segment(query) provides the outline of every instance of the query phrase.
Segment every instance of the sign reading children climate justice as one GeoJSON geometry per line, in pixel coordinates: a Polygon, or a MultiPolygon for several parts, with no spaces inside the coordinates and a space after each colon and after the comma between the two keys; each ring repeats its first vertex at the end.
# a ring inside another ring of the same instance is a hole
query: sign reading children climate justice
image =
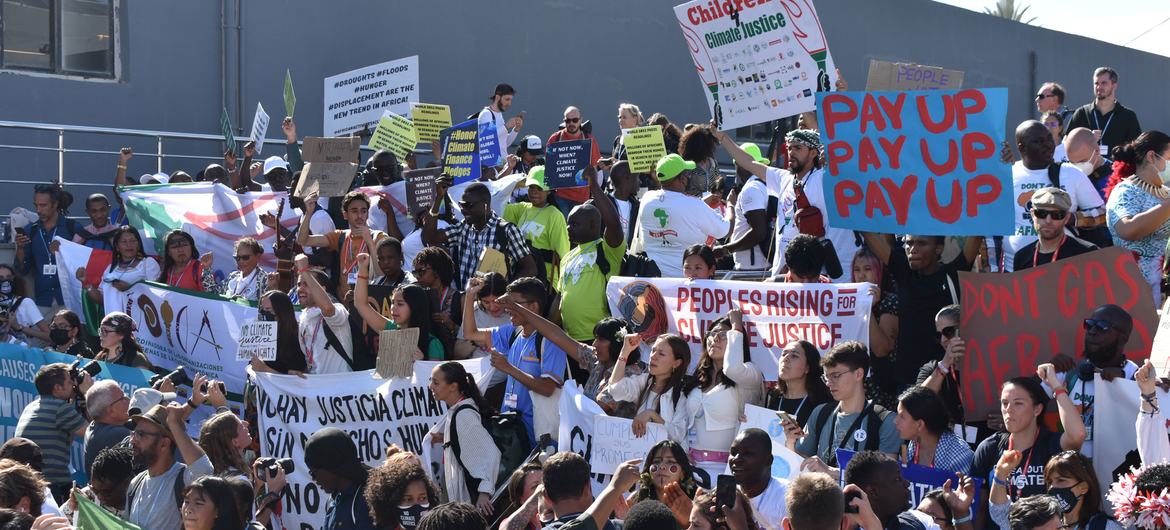
{"type": "Polygon", "coordinates": [[[1013,227],[1012,184],[1010,166],[1000,160],[1000,140],[1005,137],[1007,88],[939,90],[896,92],[848,92],[817,95],[818,121],[827,158],[825,192],[830,226],[881,233],[914,233],[944,235],[986,235],[1011,234],[1013,227]]]}

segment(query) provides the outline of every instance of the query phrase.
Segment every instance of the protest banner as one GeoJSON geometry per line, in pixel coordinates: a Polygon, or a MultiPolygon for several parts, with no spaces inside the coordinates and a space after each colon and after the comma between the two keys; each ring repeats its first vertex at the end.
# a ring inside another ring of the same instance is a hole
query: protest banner
{"type": "Polygon", "coordinates": [[[225,144],[225,151],[229,151],[238,155],[234,132],[226,106],[222,110],[220,123],[221,127],[221,131],[224,137],[225,144]]]}
{"type": "Polygon", "coordinates": [[[1131,253],[1121,247],[1110,247],[1011,274],[959,272],[961,308],[960,334],[967,345],[962,367],[962,388],[967,417],[972,420],[985,418],[988,413],[998,412],[1001,383],[1013,376],[1034,374],[1036,365],[1047,362],[1056,354],[1064,354],[1074,359],[1082,359],[1085,333],[1081,322],[1102,304],[1118,304],[1133,317],[1133,329],[1125,349],[1127,358],[1138,361],[1149,355],[1157,322],[1151,294],[1131,253]]]}
{"type": "MultiPolygon", "coordinates": [[[[447,405],[435,398],[427,387],[430,372],[439,362],[417,361],[412,378],[376,379],[373,370],[301,377],[266,373],[252,374],[257,388],[258,431],[261,456],[292,459],[298,463],[294,472],[288,475],[289,486],[282,494],[284,528],[322,528],[328,495],[319,488],[304,465],[304,444],[313,433],[325,427],[335,427],[347,432],[355,442],[359,458],[368,465],[379,466],[385,457],[385,450],[392,444],[422,455],[426,434],[446,413],[447,405]]],[[[461,362],[483,387],[491,375],[490,360],[480,358],[461,362]]]]}
{"type": "Polygon", "coordinates": [[[583,139],[549,143],[546,148],[545,179],[546,185],[552,189],[579,187],[588,185],[583,176],[583,170],[589,165],[592,139],[583,139]]]}
{"type": "Polygon", "coordinates": [[[814,92],[834,90],[837,78],[836,70],[823,29],[811,0],[780,2],[736,2],[733,10],[730,2],[695,0],[674,7],[678,23],[700,79],[712,118],[720,130],[729,130],[815,110],[814,92]]]}
{"type": "Polygon", "coordinates": [[[477,142],[480,160],[481,165],[493,167],[498,165],[502,162],[500,150],[500,141],[498,131],[496,127],[493,115],[489,113],[480,115],[477,127],[477,142]]]}
{"type": "Polygon", "coordinates": [[[411,103],[410,110],[410,117],[415,126],[419,142],[438,142],[441,130],[452,127],[452,121],[450,107],[446,105],[419,103],[411,103]]]}
{"type": "Polygon", "coordinates": [[[891,62],[871,59],[867,78],[866,91],[938,90],[936,89],[953,90],[962,88],[964,72],[937,67],[908,63],[891,62]]]}
{"type": "Polygon", "coordinates": [[[989,89],[939,90],[896,92],[854,92],[818,94],[818,121],[827,159],[824,182],[830,227],[883,233],[910,233],[944,235],[977,235],[1010,234],[1014,227],[1011,168],[1000,161],[1000,140],[1006,136],[1007,88],[989,89]]]}
{"type": "MultiPolygon", "coordinates": [[[[603,409],[590,397],[583,394],[579,386],[571,379],[565,382],[558,406],[561,419],[557,439],[558,451],[569,451],[578,453],[587,461],[592,462],[595,441],[594,432],[596,417],[606,415],[603,409]]],[[[609,472],[597,473],[590,471],[590,484],[594,495],[600,495],[614,470],[610,468],[609,472]]]]}
{"type": "Polygon", "coordinates": [[[369,148],[375,151],[385,149],[393,153],[402,162],[408,153],[412,152],[418,143],[414,125],[407,119],[390,111],[385,111],[380,119],[376,128],[369,142],[369,148]]]}
{"type": "Polygon", "coordinates": [[[283,96],[284,103],[286,110],[286,116],[292,118],[294,113],[296,103],[296,99],[290,70],[286,68],[286,76],[284,81],[283,96]]]}
{"type": "Polygon", "coordinates": [[[630,171],[634,173],[648,173],[653,171],[656,163],[667,154],[661,127],[656,125],[652,125],[623,131],[622,142],[626,150],[630,171]]]}
{"type": "MultiPolygon", "coordinates": [[[[153,255],[161,255],[164,236],[171,230],[180,229],[193,236],[199,252],[212,252],[214,274],[220,281],[237,268],[233,258],[235,242],[245,237],[251,237],[257,240],[263,248],[272,248],[276,235],[275,230],[260,223],[260,213],[276,214],[280,199],[287,199],[288,193],[267,191],[239,193],[219,183],[202,182],[179,185],[132,186],[119,188],[130,225],[139,230],[147,252],[153,255]]],[[[280,223],[287,229],[294,231],[299,222],[299,216],[294,209],[285,207],[281,213],[280,223]]],[[[267,251],[261,256],[260,265],[270,270],[276,269],[276,257],[267,251]]],[[[61,275],[62,284],[72,279],[61,275]]]]}
{"type": "MultiPolygon", "coordinates": [[[[901,476],[910,483],[910,489],[911,497],[910,506],[918,506],[924,496],[932,490],[941,488],[949,479],[954,487],[956,484],[956,474],[952,472],[930,467],[914,464],[900,464],[901,476]]],[[[840,469],[844,470],[848,463],[857,452],[845,449],[836,449],[840,469]]],[[[972,504],[973,508],[979,506],[979,494],[982,490],[982,486],[985,479],[972,476],[976,494],[975,500],[972,504]]]]}
{"type": "Polygon", "coordinates": [[[325,138],[305,137],[302,148],[302,154],[305,164],[294,194],[298,197],[306,197],[315,192],[320,197],[340,197],[347,193],[357,171],[360,148],[360,137],[325,138]]]}
{"type": "Polygon", "coordinates": [[[264,110],[261,103],[258,102],[254,117],[250,136],[250,140],[254,143],[256,155],[261,155],[267,128],[269,124],[269,116],[264,110]]]}
{"type": "Polygon", "coordinates": [[[325,136],[342,136],[374,126],[386,109],[402,116],[408,113],[410,102],[417,101],[419,92],[419,61],[417,55],[360,68],[333,76],[324,79],[323,106],[324,113],[323,128],[325,136]]]}
{"type": "Polygon", "coordinates": [[[246,322],[241,326],[240,337],[236,357],[238,361],[248,362],[254,356],[264,361],[276,361],[277,349],[277,323],[273,321],[253,321],[246,322]]]}
{"type": "Polygon", "coordinates": [[[1152,344],[1150,359],[1159,377],[1167,377],[1170,373],[1170,299],[1168,299],[1161,309],[1158,325],[1152,344]]]}
{"type": "MultiPolygon", "coordinates": [[[[785,480],[794,479],[800,472],[800,466],[804,459],[798,454],[788,449],[785,445],[786,437],[781,423],[781,419],[776,411],[750,404],[746,404],[744,408],[744,414],[746,421],[740,423],[737,429],[737,435],[750,428],[757,428],[767,433],[771,439],[773,460],[770,474],[775,478],[785,480]]],[[[723,474],[729,474],[732,472],[727,464],[723,474]]]]}
{"type": "MultiPolygon", "coordinates": [[[[36,373],[42,366],[52,363],[72,364],[76,357],[60,353],[10,344],[0,344],[0,427],[5,441],[13,438],[20,417],[26,406],[38,397],[35,382],[36,373]]],[[[149,387],[150,372],[142,369],[102,362],[97,362],[103,369],[95,376],[95,380],[115,380],[128,397],[135,389],[149,387]]],[[[83,462],[82,439],[74,436],[70,450],[72,462],[78,463],[83,462]]],[[[73,477],[80,487],[87,483],[87,471],[79,465],[74,467],[73,477]]],[[[83,360],[82,367],[91,361],[83,360]]]]}
{"type": "MultiPolygon", "coordinates": [[[[386,223],[385,212],[378,207],[379,201],[387,201],[402,233],[409,233],[415,229],[414,220],[408,208],[407,183],[405,179],[386,186],[369,186],[357,188],[373,200],[370,211],[370,221],[375,225],[382,225],[386,223]]],[[[502,215],[504,206],[511,201],[511,193],[519,182],[526,178],[525,174],[517,173],[499,177],[493,181],[483,182],[492,194],[492,209],[498,215],[502,215]]],[[[448,191],[448,195],[456,205],[462,198],[463,192],[475,181],[468,181],[452,186],[448,191]]],[[[461,213],[456,207],[454,213],[457,219],[463,218],[461,213]]],[[[434,171],[435,167],[430,169],[418,171],[434,171]]]]}
{"type": "Polygon", "coordinates": [[[471,119],[443,130],[440,134],[440,143],[442,147],[441,166],[442,172],[452,177],[455,184],[474,181],[479,179],[481,170],[480,153],[478,147],[478,123],[476,119],[471,119]]]}
{"type": "Polygon", "coordinates": [[[608,416],[603,414],[594,417],[592,454],[590,460],[591,471],[596,474],[605,474],[613,471],[621,463],[629,460],[645,458],[652,446],[659,442],[668,438],[664,425],[651,422],[646,423],[646,433],[641,437],[635,436],[632,430],[632,420],[628,419],[608,416]]]}
{"type": "Polygon", "coordinates": [[[873,300],[867,283],[828,284],[766,283],[740,281],[688,280],[681,278],[644,278],[612,277],[606,286],[606,295],[612,315],[630,321],[646,343],[652,341],[659,335],[667,332],[678,334],[691,345],[691,371],[702,352],[702,340],[711,321],[726,315],[731,308],[743,310],[746,339],[753,363],[769,382],[778,378],[777,357],[785,344],[795,340],[807,340],[824,353],[839,342],[855,340],[868,345],[870,309],[873,300]]]}
{"type": "MultiPolygon", "coordinates": [[[[1093,414],[1093,439],[1091,456],[1094,470],[1101,485],[1110,484],[1133,467],[1142,464],[1138,449],[1135,422],[1138,417],[1141,401],[1139,387],[1135,381],[1119,378],[1104,382],[1097,373],[1093,381],[1094,400],[1092,408],[1109,413],[1093,414]]],[[[1159,407],[1157,422],[1170,425],[1170,407],[1159,407]]],[[[1170,403],[1170,394],[1160,388],[1155,388],[1159,404],[1170,403]]],[[[1109,507],[1103,496],[1108,490],[1107,486],[1101,495],[1107,509],[1109,507]]]]}
{"type": "Polygon", "coordinates": [[[431,208],[436,198],[436,189],[435,182],[439,174],[439,168],[428,168],[417,170],[407,170],[403,172],[403,177],[406,183],[406,194],[407,204],[410,212],[417,212],[431,208]]]}

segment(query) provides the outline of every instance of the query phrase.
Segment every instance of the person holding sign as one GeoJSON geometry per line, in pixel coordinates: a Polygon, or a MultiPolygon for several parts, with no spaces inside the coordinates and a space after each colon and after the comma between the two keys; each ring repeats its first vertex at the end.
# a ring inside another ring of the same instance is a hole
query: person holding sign
{"type": "MultiPolygon", "coordinates": [[[[564,257],[560,274],[554,278],[554,285],[560,296],[554,306],[560,312],[560,319],[568,335],[577,341],[588,341],[594,338],[595,325],[610,314],[604,291],[608,280],[619,273],[626,246],[615,205],[604,197],[594,177],[595,169],[590,166],[584,170],[594,201],[572,209],[568,219],[567,237],[574,246],[564,257]]],[[[617,359],[615,354],[610,359],[617,359]]]]}
{"type": "MultiPolygon", "coordinates": [[[[574,106],[570,106],[565,109],[563,116],[562,128],[549,136],[546,146],[558,142],[587,139],[591,140],[590,145],[589,166],[596,166],[600,160],[599,141],[582,127],[584,123],[582,118],[580,109],[574,106]]],[[[589,198],[587,186],[562,188],[558,192],[558,205],[567,217],[572,208],[585,202],[589,198]]]]}
{"type": "MultiPolygon", "coordinates": [[[[139,233],[134,227],[126,225],[115,229],[112,239],[114,255],[109,268],[102,274],[102,284],[108,284],[121,291],[129,289],[131,285],[140,281],[159,277],[161,270],[156,260],[147,256],[139,233]]],[[[99,285],[91,285],[84,293],[96,302],[102,303],[104,299],[103,292],[99,285]]],[[[75,275],[84,285],[87,274],[86,267],[79,267],[75,275]]]]}
{"type": "MultiPolygon", "coordinates": [[[[316,247],[339,253],[340,276],[338,280],[336,294],[343,299],[356,282],[359,271],[356,259],[357,254],[370,252],[381,239],[388,237],[385,232],[371,229],[368,225],[370,200],[363,192],[355,190],[347,193],[342,200],[342,216],[351,228],[344,230],[337,230],[321,235],[309,234],[309,223],[302,222],[297,233],[297,243],[304,247],[316,247]]],[[[317,206],[317,197],[315,193],[305,199],[305,217],[311,218],[317,206]]],[[[362,272],[369,274],[368,268],[362,272]]]]}
{"type": "Polygon", "coordinates": [[[368,292],[370,255],[363,253],[357,255],[358,273],[354,291],[354,306],[367,325],[374,330],[390,330],[416,328],[420,330],[417,347],[413,357],[417,360],[442,360],[446,358],[445,349],[440,340],[433,335],[431,331],[433,324],[431,298],[425,288],[412,284],[401,285],[393,290],[390,310],[391,318],[387,319],[380,311],[369,304],[368,292]]]}
{"type": "Polygon", "coordinates": [[[690,348],[686,341],[677,335],[669,334],[660,335],[651,348],[651,354],[646,372],[632,377],[625,377],[625,368],[631,354],[641,343],[641,336],[632,333],[625,336],[625,341],[609,380],[608,389],[611,396],[618,401],[628,401],[636,404],[637,412],[631,427],[636,437],[644,437],[646,422],[664,424],[669,438],[685,446],[691,418],[688,413],[685,383],[687,369],[690,363],[690,348]]]}
{"type": "Polygon", "coordinates": [[[301,375],[308,370],[307,362],[298,335],[298,322],[292,301],[286,293],[278,290],[269,290],[261,296],[258,306],[258,321],[275,321],[277,325],[276,359],[272,361],[263,361],[256,357],[251,358],[250,365],[255,372],[270,372],[294,375],[301,375]]]}
{"type": "Polygon", "coordinates": [[[481,414],[491,414],[473,377],[458,362],[445,362],[435,367],[431,373],[428,387],[435,397],[447,405],[447,412],[432,428],[429,434],[433,443],[443,443],[444,484],[449,502],[472,502],[486,517],[493,513],[491,497],[496,485],[499,468],[500,452],[490,434],[484,429],[481,419],[481,414]]]}
{"type": "Polygon", "coordinates": [[[513,143],[523,125],[524,117],[524,111],[505,122],[503,113],[509,109],[514,99],[515,91],[513,87],[505,82],[496,85],[491,98],[491,103],[478,114],[478,122],[493,122],[497,134],[501,161],[507,157],[507,147],[513,143]]]}
{"type": "MultiPolygon", "coordinates": [[[[642,126],[645,122],[639,107],[631,103],[621,103],[618,107],[618,115],[617,117],[619,128],[624,131],[642,126]]],[[[627,160],[627,155],[625,146],[622,140],[625,133],[616,136],[613,143],[611,161],[627,160]]]]}
{"type": "Polygon", "coordinates": [[[663,189],[648,192],[642,197],[634,239],[630,249],[632,253],[644,251],[657,265],[663,277],[683,277],[683,250],[692,243],[704,243],[725,237],[730,229],[730,221],[698,198],[685,194],[689,177],[686,170],[696,168],[695,163],[685,161],[679,154],[669,154],[658,161],[654,170],[663,189]]]}
{"type": "Polygon", "coordinates": [[[545,270],[545,276],[551,283],[560,276],[560,264],[570,249],[565,217],[557,208],[550,205],[549,201],[556,193],[545,183],[545,166],[536,166],[529,170],[525,185],[528,189],[528,202],[508,204],[504,207],[503,218],[518,227],[527,239],[533,256],[545,270]]]}

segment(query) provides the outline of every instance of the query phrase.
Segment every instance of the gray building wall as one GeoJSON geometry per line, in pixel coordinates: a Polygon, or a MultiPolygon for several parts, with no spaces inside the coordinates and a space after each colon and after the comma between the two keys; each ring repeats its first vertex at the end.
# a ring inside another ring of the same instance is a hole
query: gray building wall
{"type": "MultiPolygon", "coordinates": [[[[337,0],[261,0],[242,3],[241,39],[236,40],[237,0],[222,0],[227,28],[221,28],[221,1],[120,0],[121,77],[115,82],[0,73],[0,120],[218,134],[220,109],[227,107],[237,128],[249,127],[257,100],[274,116],[268,138],[281,138],[278,114],[283,111],[282,88],[285,68],[291,69],[296,88],[298,132],[303,136],[321,134],[323,77],[416,53],[420,58],[421,101],[450,104],[455,119],[480,110],[495,83],[509,81],[518,91],[512,111],[528,111],[524,133],[551,134],[565,105],[579,105],[605,148],[617,132],[616,105],[627,100],[640,105],[645,115],[662,111],[677,123],[708,121],[703,87],[698,81],[673,15],[673,1],[594,0],[590,2],[534,1],[337,0]],[[226,91],[220,82],[226,70],[226,91]]],[[[1170,59],[1073,35],[1016,23],[925,0],[818,0],[817,6],[835,61],[854,89],[863,90],[869,59],[912,61],[966,71],[965,86],[1010,88],[1009,129],[1035,114],[1032,98],[1041,81],[1056,80],[1066,87],[1071,107],[1090,101],[1092,68],[1109,64],[1120,72],[1119,100],[1137,111],[1144,128],[1170,129],[1170,106],[1165,105],[1165,87],[1170,86],[1170,59]]],[[[57,176],[57,152],[0,149],[5,170],[0,179],[51,180],[57,176]]],[[[65,155],[66,182],[106,183],[111,180],[116,156],[70,152],[65,155]]],[[[111,151],[128,144],[141,153],[155,150],[155,140],[67,133],[66,148],[111,151]]],[[[0,143],[57,147],[56,133],[0,130],[0,143]]],[[[29,187],[1,183],[0,212],[32,204],[29,187]]],[[[166,151],[217,158],[221,148],[217,142],[168,142],[166,151]]],[[[184,169],[193,174],[210,160],[172,159],[164,162],[164,170],[184,169]]],[[[131,163],[130,175],[154,171],[154,160],[140,155],[131,163]]],[[[76,196],[99,190],[82,187],[76,196]]]]}

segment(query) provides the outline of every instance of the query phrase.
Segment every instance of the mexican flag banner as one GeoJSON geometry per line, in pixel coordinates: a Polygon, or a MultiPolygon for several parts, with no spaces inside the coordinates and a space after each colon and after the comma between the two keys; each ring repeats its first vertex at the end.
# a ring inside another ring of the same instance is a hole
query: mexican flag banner
{"type": "Polygon", "coordinates": [[[103,274],[111,266],[112,252],[107,250],[96,250],[60,237],[53,238],[59,245],[55,255],[56,261],[59,265],[58,277],[66,307],[78,314],[91,333],[96,335],[97,327],[105,313],[102,307],[91,300],[83,293],[87,288],[96,286],[104,289],[109,286],[101,282],[103,274]],[[79,269],[84,269],[84,279],[80,280],[77,275],[79,269]]]}
{"type": "Polygon", "coordinates": [[[260,192],[238,193],[219,183],[200,182],[187,184],[134,186],[120,188],[130,224],[139,229],[148,253],[161,255],[164,236],[171,230],[180,229],[192,235],[199,253],[212,252],[214,259],[213,269],[219,281],[236,268],[233,259],[235,241],[245,237],[255,238],[265,250],[260,265],[269,270],[275,269],[276,259],[271,252],[275,237],[275,230],[260,224],[260,214],[268,213],[275,214],[281,199],[286,199],[279,223],[292,231],[298,225],[298,215],[287,203],[287,192],[260,192]]]}

